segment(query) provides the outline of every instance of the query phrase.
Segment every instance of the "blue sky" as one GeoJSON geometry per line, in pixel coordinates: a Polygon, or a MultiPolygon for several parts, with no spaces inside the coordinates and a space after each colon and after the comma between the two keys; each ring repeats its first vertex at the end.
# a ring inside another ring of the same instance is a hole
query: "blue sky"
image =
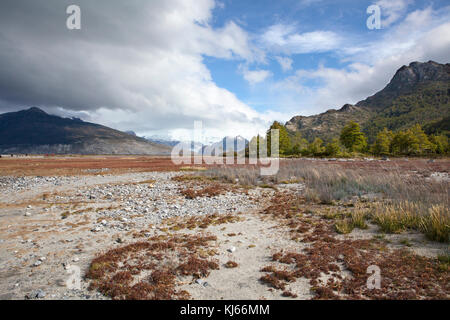
{"type": "Polygon", "coordinates": [[[218,141],[225,136],[241,135],[247,138],[266,131],[274,120],[285,122],[297,115],[308,116],[362,100],[382,89],[401,66],[416,61],[450,62],[450,2],[442,0],[279,0],[275,1],[261,0],[77,0],[81,15],[81,30],[69,30],[66,26],[66,7],[73,4],[73,0],[48,0],[40,2],[25,0],[1,0],[0,8],[0,112],[6,112],[36,106],[54,114],[77,117],[121,130],[133,130],[139,135],[185,140],[191,139],[195,121],[203,121],[203,142],[218,141]],[[374,5],[381,11],[381,29],[369,30],[367,8],[374,5]]]}
{"type": "MultiPolygon", "coordinates": [[[[211,72],[213,79],[216,84],[233,92],[238,98],[257,110],[262,112],[273,109],[295,110],[297,100],[292,99],[292,106],[279,106],[279,93],[271,91],[275,83],[295,74],[296,70],[315,70],[321,67],[346,70],[351,64],[361,61],[357,58],[342,52],[343,48],[369,45],[378,41],[382,42],[385,35],[390,33],[396,26],[401,24],[408,15],[416,11],[431,9],[448,18],[448,1],[390,1],[394,4],[393,8],[383,8],[383,4],[389,1],[379,1],[383,20],[392,19],[389,23],[380,29],[370,30],[366,27],[366,22],[370,15],[366,11],[369,6],[378,2],[376,1],[346,0],[336,1],[318,0],[244,1],[222,0],[213,11],[213,16],[211,23],[214,28],[222,28],[228,21],[233,21],[248,32],[256,45],[266,52],[265,61],[245,62],[238,60],[227,60],[205,56],[204,63],[211,72]],[[327,48],[311,48],[305,52],[268,48],[262,41],[261,37],[278,24],[280,29],[289,30],[290,34],[301,34],[320,31],[325,32],[331,32],[337,37],[341,38],[338,48],[331,46],[327,48]],[[243,75],[244,70],[264,70],[268,72],[267,78],[257,82],[248,82],[243,75]],[[278,60],[281,56],[289,64],[284,69],[278,60]]],[[[325,84],[318,78],[305,80],[301,85],[314,90],[325,84]]],[[[303,113],[307,116],[340,105],[331,105],[316,108],[304,109],[303,113]]],[[[354,104],[358,101],[347,101],[354,104]]],[[[438,61],[444,63],[450,61],[438,61]]]]}

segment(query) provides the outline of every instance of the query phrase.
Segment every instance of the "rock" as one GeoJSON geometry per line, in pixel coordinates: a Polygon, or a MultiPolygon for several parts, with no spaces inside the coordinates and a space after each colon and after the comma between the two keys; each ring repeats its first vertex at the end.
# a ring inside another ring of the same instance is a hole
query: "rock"
{"type": "Polygon", "coordinates": [[[40,257],[39,260],[40,261],[42,262],[46,260],[46,257],[40,257]]]}
{"type": "Polygon", "coordinates": [[[23,215],[27,217],[31,216],[31,213],[27,212],[23,215]]]}
{"type": "Polygon", "coordinates": [[[80,259],[78,257],[74,257],[76,258],[73,258],[72,262],[78,262],[80,259]]]}
{"type": "Polygon", "coordinates": [[[117,238],[116,241],[116,242],[120,244],[121,243],[123,243],[123,240],[121,238],[117,238]]]}
{"type": "Polygon", "coordinates": [[[198,279],[194,282],[200,285],[204,285],[205,281],[201,279],[198,279]]]}
{"type": "Polygon", "coordinates": [[[46,294],[43,290],[39,289],[39,291],[38,289],[35,295],[36,298],[40,299],[45,297],[46,295],[46,294]]]}
{"type": "Polygon", "coordinates": [[[41,261],[37,261],[32,265],[35,267],[39,266],[43,263],[41,261]]]}
{"type": "Polygon", "coordinates": [[[57,285],[61,287],[66,287],[66,281],[62,279],[58,279],[56,282],[57,285]]]}
{"type": "Polygon", "coordinates": [[[234,247],[232,247],[227,250],[227,251],[231,253],[235,252],[236,250],[236,248],[234,247]]]}

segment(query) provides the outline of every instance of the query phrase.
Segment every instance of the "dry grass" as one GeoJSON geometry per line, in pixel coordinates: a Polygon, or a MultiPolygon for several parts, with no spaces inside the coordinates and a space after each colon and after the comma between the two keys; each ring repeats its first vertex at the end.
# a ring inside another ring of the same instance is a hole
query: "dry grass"
{"type": "Polygon", "coordinates": [[[352,232],[354,228],[354,225],[351,220],[347,219],[343,219],[345,220],[341,220],[335,223],[335,229],[338,233],[343,234],[347,234],[352,232]]]}
{"type": "Polygon", "coordinates": [[[450,242],[450,213],[449,208],[443,205],[432,205],[428,210],[428,214],[424,213],[419,204],[406,201],[397,203],[378,203],[374,205],[372,216],[373,221],[378,224],[382,232],[389,233],[400,233],[408,229],[412,229],[420,231],[426,235],[431,240],[442,242],[450,242]]]}
{"type": "MultiPolygon", "coordinates": [[[[383,240],[376,239],[366,240],[348,240],[337,238],[334,219],[325,219],[321,216],[313,213],[298,215],[298,211],[303,209],[298,207],[299,199],[293,195],[277,194],[272,200],[273,205],[266,209],[263,213],[279,220],[280,225],[288,227],[293,237],[309,245],[299,252],[282,250],[272,255],[272,265],[264,267],[261,271],[265,273],[260,280],[273,288],[285,291],[287,285],[300,278],[309,279],[316,299],[448,299],[450,276],[448,268],[448,256],[442,256],[437,259],[419,256],[405,250],[389,249],[383,240]],[[382,271],[381,289],[371,290],[366,287],[367,276],[367,268],[371,265],[377,265],[382,271]],[[342,270],[352,273],[350,277],[344,276],[342,270]],[[328,281],[322,281],[322,275],[327,275],[328,281]]],[[[346,215],[346,227],[353,227],[354,221],[346,215]]],[[[356,220],[361,219],[361,214],[358,212],[356,220]]]]}
{"type": "MultiPolygon", "coordinates": [[[[355,165],[352,167],[335,164],[317,163],[301,161],[286,161],[275,176],[265,177],[259,176],[259,169],[255,167],[238,168],[232,167],[212,168],[202,174],[208,177],[245,185],[271,186],[289,181],[301,181],[306,185],[305,197],[309,202],[332,205],[354,203],[358,200],[362,201],[377,202],[372,213],[353,211],[350,221],[344,220],[340,214],[332,212],[326,213],[325,217],[329,219],[342,219],[336,223],[336,230],[345,233],[350,232],[353,226],[363,229],[367,228],[366,219],[370,219],[380,226],[381,231],[388,233],[398,233],[408,229],[415,229],[424,233],[432,240],[444,242],[449,242],[450,203],[449,198],[450,183],[446,180],[425,180],[424,176],[429,176],[431,168],[408,166],[398,166],[394,163],[366,170],[355,165]]],[[[449,172],[444,169],[447,162],[442,162],[441,167],[437,168],[449,172]]]]}

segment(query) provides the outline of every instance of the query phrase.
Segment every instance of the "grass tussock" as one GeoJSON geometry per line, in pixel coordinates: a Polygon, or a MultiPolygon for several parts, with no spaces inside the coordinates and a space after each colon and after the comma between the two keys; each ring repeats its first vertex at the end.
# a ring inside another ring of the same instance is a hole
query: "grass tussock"
{"type": "Polygon", "coordinates": [[[367,229],[368,227],[367,223],[366,222],[366,213],[364,210],[357,208],[355,208],[355,210],[351,212],[351,220],[354,227],[361,229],[367,229]]]}
{"type": "Polygon", "coordinates": [[[372,218],[375,223],[379,225],[381,231],[385,233],[400,233],[409,229],[417,230],[425,234],[430,240],[442,242],[449,242],[450,228],[450,212],[448,208],[443,205],[433,205],[429,208],[427,213],[424,213],[422,208],[417,204],[409,202],[402,202],[398,203],[379,203],[374,206],[372,218]]]}
{"type": "Polygon", "coordinates": [[[433,205],[429,210],[429,215],[421,217],[419,227],[425,234],[429,239],[441,242],[449,242],[450,232],[450,213],[449,208],[442,205],[433,205]]]}
{"type": "Polygon", "coordinates": [[[341,234],[348,234],[352,232],[354,228],[354,225],[351,220],[347,219],[343,219],[345,220],[341,220],[335,223],[335,231],[341,234]]]}
{"type": "Polygon", "coordinates": [[[280,169],[276,175],[263,177],[259,175],[259,169],[255,167],[228,167],[214,168],[202,173],[204,176],[228,182],[246,185],[272,185],[280,184],[286,181],[297,181],[305,184],[304,197],[309,202],[321,204],[354,206],[358,202],[366,202],[375,205],[371,213],[354,211],[349,222],[339,213],[327,212],[324,217],[328,219],[337,220],[336,230],[347,232],[351,226],[363,229],[367,228],[367,220],[374,222],[380,226],[380,230],[385,233],[400,233],[410,228],[425,233],[429,239],[436,241],[449,242],[449,209],[450,205],[449,196],[450,182],[444,179],[438,180],[424,178],[431,173],[420,173],[416,171],[408,171],[393,164],[388,164],[392,167],[380,167],[375,171],[365,170],[357,166],[349,167],[332,164],[317,163],[302,161],[286,161],[281,163],[280,169]]]}

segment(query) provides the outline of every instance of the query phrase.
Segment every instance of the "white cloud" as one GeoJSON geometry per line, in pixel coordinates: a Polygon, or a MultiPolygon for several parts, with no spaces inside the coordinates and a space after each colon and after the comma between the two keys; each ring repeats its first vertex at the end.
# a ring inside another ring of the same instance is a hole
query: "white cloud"
{"type": "MultiPolygon", "coordinates": [[[[121,130],[132,130],[142,135],[167,132],[177,138],[193,129],[194,119],[203,121],[206,132],[212,136],[240,134],[248,138],[258,130],[262,130],[268,125],[256,111],[238,99],[233,93],[216,85],[203,61],[204,55],[227,59],[234,59],[247,62],[264,61],[264,53],[251,45],[248,34],[233,22],[226,23],[222,28],[216,29],[210,26],[211,14],[215,4],[213,0],[162,0],[158,1],[136,0],[132,7],[121,1],[106,2],[82,0],[76,2],[82,9],[82,30],[68,33],[60,13],[65,11],[66,1],[50,0],[40,4],[23,0],[4,0],[0,6],[0,94],[4,107],[20,109],[26,106],[39,106],[51,112],[85,114],[84,119],[108,125],[121,130]],[[33,27],[24,26],[23,21],[33,21],[33,27]],[[60,28],[48,27],[63,21],[60,28]],[[26,5],[28,10],[21,10],[26,5]]],[[[267,76],[264,72],[250,72],[248,76],[251,81],[256,82],[267,76]]]]}
{"type": "Polygon", "coordinates": [[[273,75],[271,71],[265,70],[248,70],[248,68],[249,67],[240,65],[239,68],[240,71],[243,75],[244,79],[250,83],[252,85],[265,81],[265,80],[273,75]]]}
{"type": "Polygon", "coordinates": [[[283,94],[290,96],[297,104],[298,114],[309,115],[320,113],[332,108],[339,108],[346,103],[356,103],[384,88],[399,68],[403,65],[408,65],[414,61],[424,62],[432,60],[442,63],[448,63],[450,59],[450,16],[449,7],[436,10],[429,8],[414,11],[409,14],[380,39],[357,47],[346,48],[340,53],[351,62],[347,68],[332,68],[321,66],[314,70],[297,70],[294,75],[274,84],[272,88],[278,95],[283,94]],[[312,82],[317,84],[313,87],[305,85],[312,82]]]}
{"type": "Polygon", "coordinates": [[[270,51],[288,54],[299,54],[329,51],[338,48],[341,44],[341,38],[337,33],[330,31],[325,31],[321,30],[303,33],[298,33],[294,25],[275,24],[268,28],[261,37],[260,41],[263,47],[270,51]]]}
{"type": "Polygon", "coordinates": [[[382,20],[382,27],[387,27],[396,22],[403,17],[406,12],[409,5],[413,3],[413,0],[378,0],[374,4],[380,6],[383,19],[382,20]]]}
{"type": "Polygon", "coordinates": [[[276,56],[275,58],[280,65],[282,69],[284,72],[288,71],[292,69],[292,65],[293,61],[291,58],[286,57],[276,56]]]}

